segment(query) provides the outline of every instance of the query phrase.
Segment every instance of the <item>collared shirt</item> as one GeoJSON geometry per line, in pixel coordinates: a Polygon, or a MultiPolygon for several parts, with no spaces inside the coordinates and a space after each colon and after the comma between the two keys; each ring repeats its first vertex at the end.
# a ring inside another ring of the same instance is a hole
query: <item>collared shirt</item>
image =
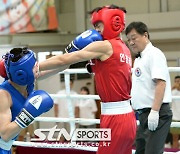
{"type": "Polygon", "coordinates": [[[166,81],[166,86],[163,101],[164,103],[168,103],[172,101],[171,90],[171,86],[169,73],[167,65],[166,58],[161,50],[155,47],[150,43],[148,43],[144,50],[141,53],[141,57],[136,58],[134,64],[132,76],[132,87],[131,92],[132,100],[131,98],[132,105],[135,110],[145,108],[151,108],[154,100],[155,94],[155,88],[156,86],[155,79],[161,79],[165,81],[166,81]]]}
{"type": "MultiPolygon", "coordinates": [[[[173,115],[172,119],[178,121],[180,121],[180,100],[173,100],[172,103],[172,109],[173,115]]],[[[180,96],[180,91],[176,89],[175,89],[173,90],[172,91],[172,95],[175,96],[180,96]]]]}

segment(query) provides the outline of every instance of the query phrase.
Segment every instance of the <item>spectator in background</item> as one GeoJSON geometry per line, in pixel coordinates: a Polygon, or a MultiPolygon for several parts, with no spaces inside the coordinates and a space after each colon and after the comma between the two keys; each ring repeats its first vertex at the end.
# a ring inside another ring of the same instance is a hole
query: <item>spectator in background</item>
{"type": "MultiPolygon", "coordinates": [[[[89,99],[80,99],[78,105],[77,103],[76,109],[77,117],[82,118],[91,119],[95,119],[95,116],[97,111],[97,107],[96,103],[94,99],[91,99],[87,98],[89,99]]],[[[82,122],[84,123],[79,123],[79,127],[82,128],[96,128],[96,125],[88,122],[89,123],[82,122]]],[[[84,86],[84,87],[81,88],[80,93],[80,94],[85,95],[89,95],[90,93],[88,88],[84,86]]]]}
{"type": "MultiPolygon", "coordinates": [[[[173,115],[172,120],[178,122],[180,122],[180,100],[173,100],[172,103],[172,109],[173,115]]],[[[179,141],[180,128],[174,127],[175,128],[171,128],[170,131],[172,134],[173,141],[172,146],[172,148],[179,148],[179,144],[178,139],[179,141]]],[[[174,84],[172,88],[172,95],[175,96],[180,96],[180,76],[175,76],[174,80],[174,84]]]]}
{"type": "MultiPolygon", "coordinates": [[[[54,109],[55,117],[65,118],[69,118],[68,103],[66,98],[57,98],[59,99],[55,99],[54,104],[54,109]]],[[[63,123],[63,122],[59,123],[58,124],[58,128],[65,128],[69,133],[70,131],[70,124],[66,122],[63,123]]],[[[76,92],[73,90],[72,91],[74,80],[71,79],[70,82],[70,95],[75,95],[78,93],[76,92]]],[[[73,115],[74,113],[75,104],[77,103],[77,100],[75,99],[71,99],[73,107],[73,115]]],[[[64,89],[59,91],[58,90],[57,94],[66,94],[66,89],[64,89]]]]}

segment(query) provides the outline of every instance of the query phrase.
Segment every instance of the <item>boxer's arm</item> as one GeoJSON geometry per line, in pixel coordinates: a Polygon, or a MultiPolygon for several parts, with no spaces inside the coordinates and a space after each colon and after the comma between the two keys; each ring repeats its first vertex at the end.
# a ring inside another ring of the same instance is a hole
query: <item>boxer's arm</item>
{"type": "Polygon", "coordinates": [[[50,70],[37,72],[37,75],[35,75],[35,78],[39,80],[42,80],[52,76],[60,72],[65,70],[65,69],[69,68],[70,65],[67,65],[63,66],[57,69],[50,70]]]}
{"type": "Polygon", "coordinates": [[[11,103],[12,103],[11,100],[10,94],[6,91],[4,90],[0,90],[0,99],[1,97],[0,102],[0,134],[1,138],[5,141],[8,141],[12,139],[19,134],[22,129],[22,128],[19,127],[15,122],[11,122],[11,109],[10,111],[11,103]]]}
{"type": "Polygon", "coordinates": [[[42,80],[54,75],[62,71],[63,71],[69,67],[71,65],[68,65],[62,66],[56,69],[41,71],[40,72],[39,66],[39,62],[36,62],[36,63],[33,68],[33,71],[35,79],[42,80]]]}
{"type": "Polygon", "coordinates": [[[59,67],[72,64],[79,62],[86,61],[92,59],[96,59],[105,60],[111,56],[113,51],[112,48],[111,43],[110,45],[109,41],[96,41],[98,42],[94,42],[88,45],[84,48],[83,49],[78,51],[79,52],[73,52],[66,54],[54,56],[40,63],[40,69],[41,71],[45,70],[56,69],[59,67]]]}

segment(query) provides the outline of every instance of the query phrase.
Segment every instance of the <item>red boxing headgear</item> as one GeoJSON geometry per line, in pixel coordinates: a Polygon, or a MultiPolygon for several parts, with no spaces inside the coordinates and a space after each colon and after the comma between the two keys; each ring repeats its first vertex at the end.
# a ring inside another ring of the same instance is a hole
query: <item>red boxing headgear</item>
{"type": "Polygon", "coordinates": [[[92,13],[91,20],[92,24],[94,25],[98,22],[100,21],[103,22],[104,26],[103,34],[102,35],[104,39],[111,39],[116,37],[124,30],[125,26],[125,13],[123,10],[117,9],[113,9],[108,7],[108,6],[103,8],[97,12],[96,11],[92,13]]]}

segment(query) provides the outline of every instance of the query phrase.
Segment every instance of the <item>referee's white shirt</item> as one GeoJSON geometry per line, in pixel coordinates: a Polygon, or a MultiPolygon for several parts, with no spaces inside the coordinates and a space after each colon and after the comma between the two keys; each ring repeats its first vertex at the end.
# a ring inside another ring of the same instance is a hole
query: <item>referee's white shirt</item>
{"type": "Polygon", "coordinates": [[[171,88],[170,78],[166,60],[166,58],[161,50],[155,47],[150,43],[148,43],[144,50],[141,53],[141,57],[136,58],[134,63],[132,77],[132,87],[131,94],[132,98],[131,99],[132,105],[135,110],[145,108],[151,108],[155,95],[155,86],[156,84],[154,79],[161,79],[165,81],[166,81],[166,87],[164,96],[163,101],[163,103],[169,103],[172,101],[171,88]]]}

